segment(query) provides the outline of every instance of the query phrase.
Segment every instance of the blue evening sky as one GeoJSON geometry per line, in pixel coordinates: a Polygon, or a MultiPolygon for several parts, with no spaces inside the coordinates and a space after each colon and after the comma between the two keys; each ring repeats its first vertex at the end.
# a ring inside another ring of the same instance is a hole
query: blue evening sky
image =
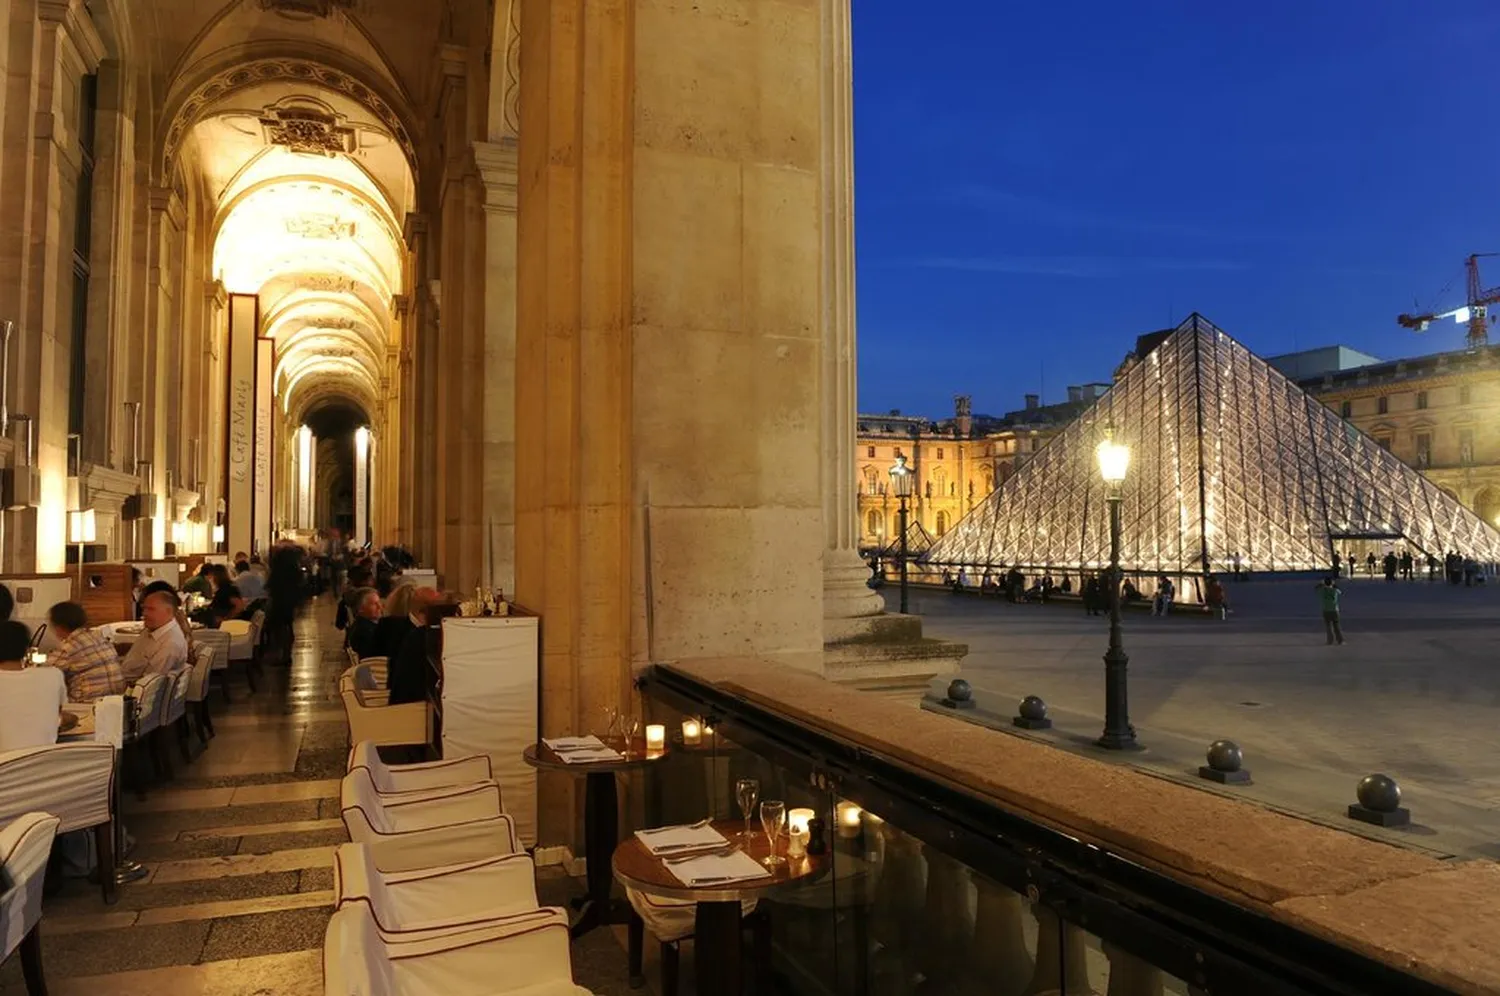
{"type": "MultiPolygon", "coordinates": [[[[1178,0],[1056,0],[1049,2],[854,0],[860,409],[948,414],[954,393],[971,393],[978,412],[998,413],[1020,407],[1022,394],[1043,389],[1048,401],[1061,400],[1067,384],[1107,379],[1138,333],[1164,328],[1197,310],[1262,355],[1341,342],[1387,358],[1462,347],[1464,329],[1449,320],[1420,337],[1394,324],[1402,311],[1456,307],[1464,302],[1463,257],[1500,248],[1494,200],[1500,155],[1494,68],[1500,45],[1500,3],[1495,0],[1265,0],[1247,5],[1178,0]]],[[[1500,286],[1499,257],[1490,263],[1485,283],[1500,286]]]]}

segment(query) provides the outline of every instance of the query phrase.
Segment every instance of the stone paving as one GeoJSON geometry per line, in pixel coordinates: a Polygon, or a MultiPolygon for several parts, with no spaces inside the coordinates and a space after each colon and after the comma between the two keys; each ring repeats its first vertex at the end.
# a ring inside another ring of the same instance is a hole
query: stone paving
{"type": "MultiPolygon", "coordinates": [[[[301,622],[291,668],[269,668],[258,695],[239,685],[228,707],[214,694],[216,738],[186,767],[176,757],[177,779],[151,788],[144,802],[126,794],[126,824],[138,842],[133,856],[152,872],[146,880],[122,887],[118,904],[105,907],[96,887],[72,880],[44,902],[43,951],[52,996],[320,996],[323,992],[321,948],[332,905],[332,848],[347,839],[339,816],[338,787],[347,756],[347,728],[334,684],[346,663],[327,603],[301,622]]],[[[628,990],[622,932],[596,931],[573,946],[575,979],[600,996],[623,996],[628,990]]],[[[560,905],[583,888],[557,870],[543,869],[538,880],[543,902],[560,905]]],[[[25,993],[17,957],[0,966],[0,996],[25,993]]]]}
{"type": "MultiPolygon", "coordinates": [[[[1091,746],[1102,726],[1107,619],[1087,616],[1078,604],[1020,605],[933,590],[913,592],[912,605],[929,635],[966,642],[972,649],[963,669],[982,708],[964,716],[1007,729],[1019,698],[1034,693],[1048,701],[1057,728],[1038,737],[1064,747],[1174,777],[1192,777],[1209,741],[1225,736],[1241,744],[1257,784],[1230,791],[1272,806],[1365,833],[1342,815],[1360,776],[1380,770],[1400,780],[1417,826],[1404,832],[1370,832],[1379,837],[1445,854],[1500,857],[1500,588],[1358,579],[1343,582],[1344,646],[1326,646],[1313,580],[1229,583],[1232,611],[1229,621],[1183,616],[1161,619],[1130,612],[1124,621],[1132,719],[1147,752],[1122,757],[1091,746]]],[[[887,587],[888,606],[894,607],[897,592],[887,587]]]]}

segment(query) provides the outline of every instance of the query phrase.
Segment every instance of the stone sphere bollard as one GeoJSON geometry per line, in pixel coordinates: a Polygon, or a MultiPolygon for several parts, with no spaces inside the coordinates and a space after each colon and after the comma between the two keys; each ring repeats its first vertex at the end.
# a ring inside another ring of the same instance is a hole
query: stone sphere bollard
{"type": "Polygon", "coordinates": [[[1362,779],[1357,788],[1357,796],[1361,804],[1370,809],[1380,812],[1392,812],[1400,807],[1401,793],[1399,785],[1395,780],[1384,774],[1371,774],[1362,779]]]}
{"type": "Polygon", "coordinates": [[[1250,782],[1250,772],[1243,768],[1243,751],[1234,741],[1220,739],[1213,742],[1207,752],[1208,765],[1200,767],[1199,772],[1200,777],[1224,784],[1244,784],[1250,782]]]}
{"type": "Polygon", "coordinates": [[[1386,774],[1376,773],[1367,776],[1360,781],[1357,788],[1358,804],[1349,805],[1348,814],[1353,819],[1383,827],[1403,826],[1410,824],[1410,811],[1400,806],[1402,793],[1398,783],[1386,774]]]}
{"type": "Polygon", "coordinates": [[[1033,695],[1028,695],[1021,702],[1018,709],[1019,715],[1013,719],[1013,725],[1021,728],[1035,730],[1051,728],[1052,723],[1047,714],[1048,710],[1045,702],[1040,697],[1033,695]]]}
{"type": "Polygon", "coordinates": [[[971,709],[975,707],[972,687],[968,681],[961,678],[955,678],[948,687],[946,696],[941,703],[945,707],[953,709],[971,709]]]}

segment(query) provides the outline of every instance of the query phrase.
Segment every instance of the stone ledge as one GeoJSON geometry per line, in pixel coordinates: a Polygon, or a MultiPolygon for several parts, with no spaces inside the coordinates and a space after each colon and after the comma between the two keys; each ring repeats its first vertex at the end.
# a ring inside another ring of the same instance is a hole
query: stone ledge
{"type": "Polygon", "coordinates": [[[1248,907],[1464,993],[1494,992],[1500,976],[1500,950],[1480,930],[1500,920],[1500,866],[1481,861],[1455,865],[1232,799],[932,714],[919,712],[750,658],[678,661],[680,670],[841,738],[864,745],[958,787],[1243,906],[1248,907]]]}

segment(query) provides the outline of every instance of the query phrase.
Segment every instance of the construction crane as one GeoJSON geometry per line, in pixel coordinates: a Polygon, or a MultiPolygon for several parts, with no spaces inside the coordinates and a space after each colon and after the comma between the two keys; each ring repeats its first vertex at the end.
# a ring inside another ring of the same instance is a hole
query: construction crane
{"type": "Polygon", "coordinates": [[[1489,305],[1500,303],[1500,287],[1485,290],[1481,282],[1478,259],[1500,255],[1495,252],[1469,255],[1466,262],[1468,292],[1466,305],[1445,312],[1413,315],[1405,314],[1398,316],[1398,323],[1402,326],[1420,332],[1426,331],[1431,322],[1452,317],[1460,324],[1466,323],[1469,328],[1467,336],[1468,348],[1475,349],[1487,345],[1489,317],[1488,312],[1489,305]]]}

